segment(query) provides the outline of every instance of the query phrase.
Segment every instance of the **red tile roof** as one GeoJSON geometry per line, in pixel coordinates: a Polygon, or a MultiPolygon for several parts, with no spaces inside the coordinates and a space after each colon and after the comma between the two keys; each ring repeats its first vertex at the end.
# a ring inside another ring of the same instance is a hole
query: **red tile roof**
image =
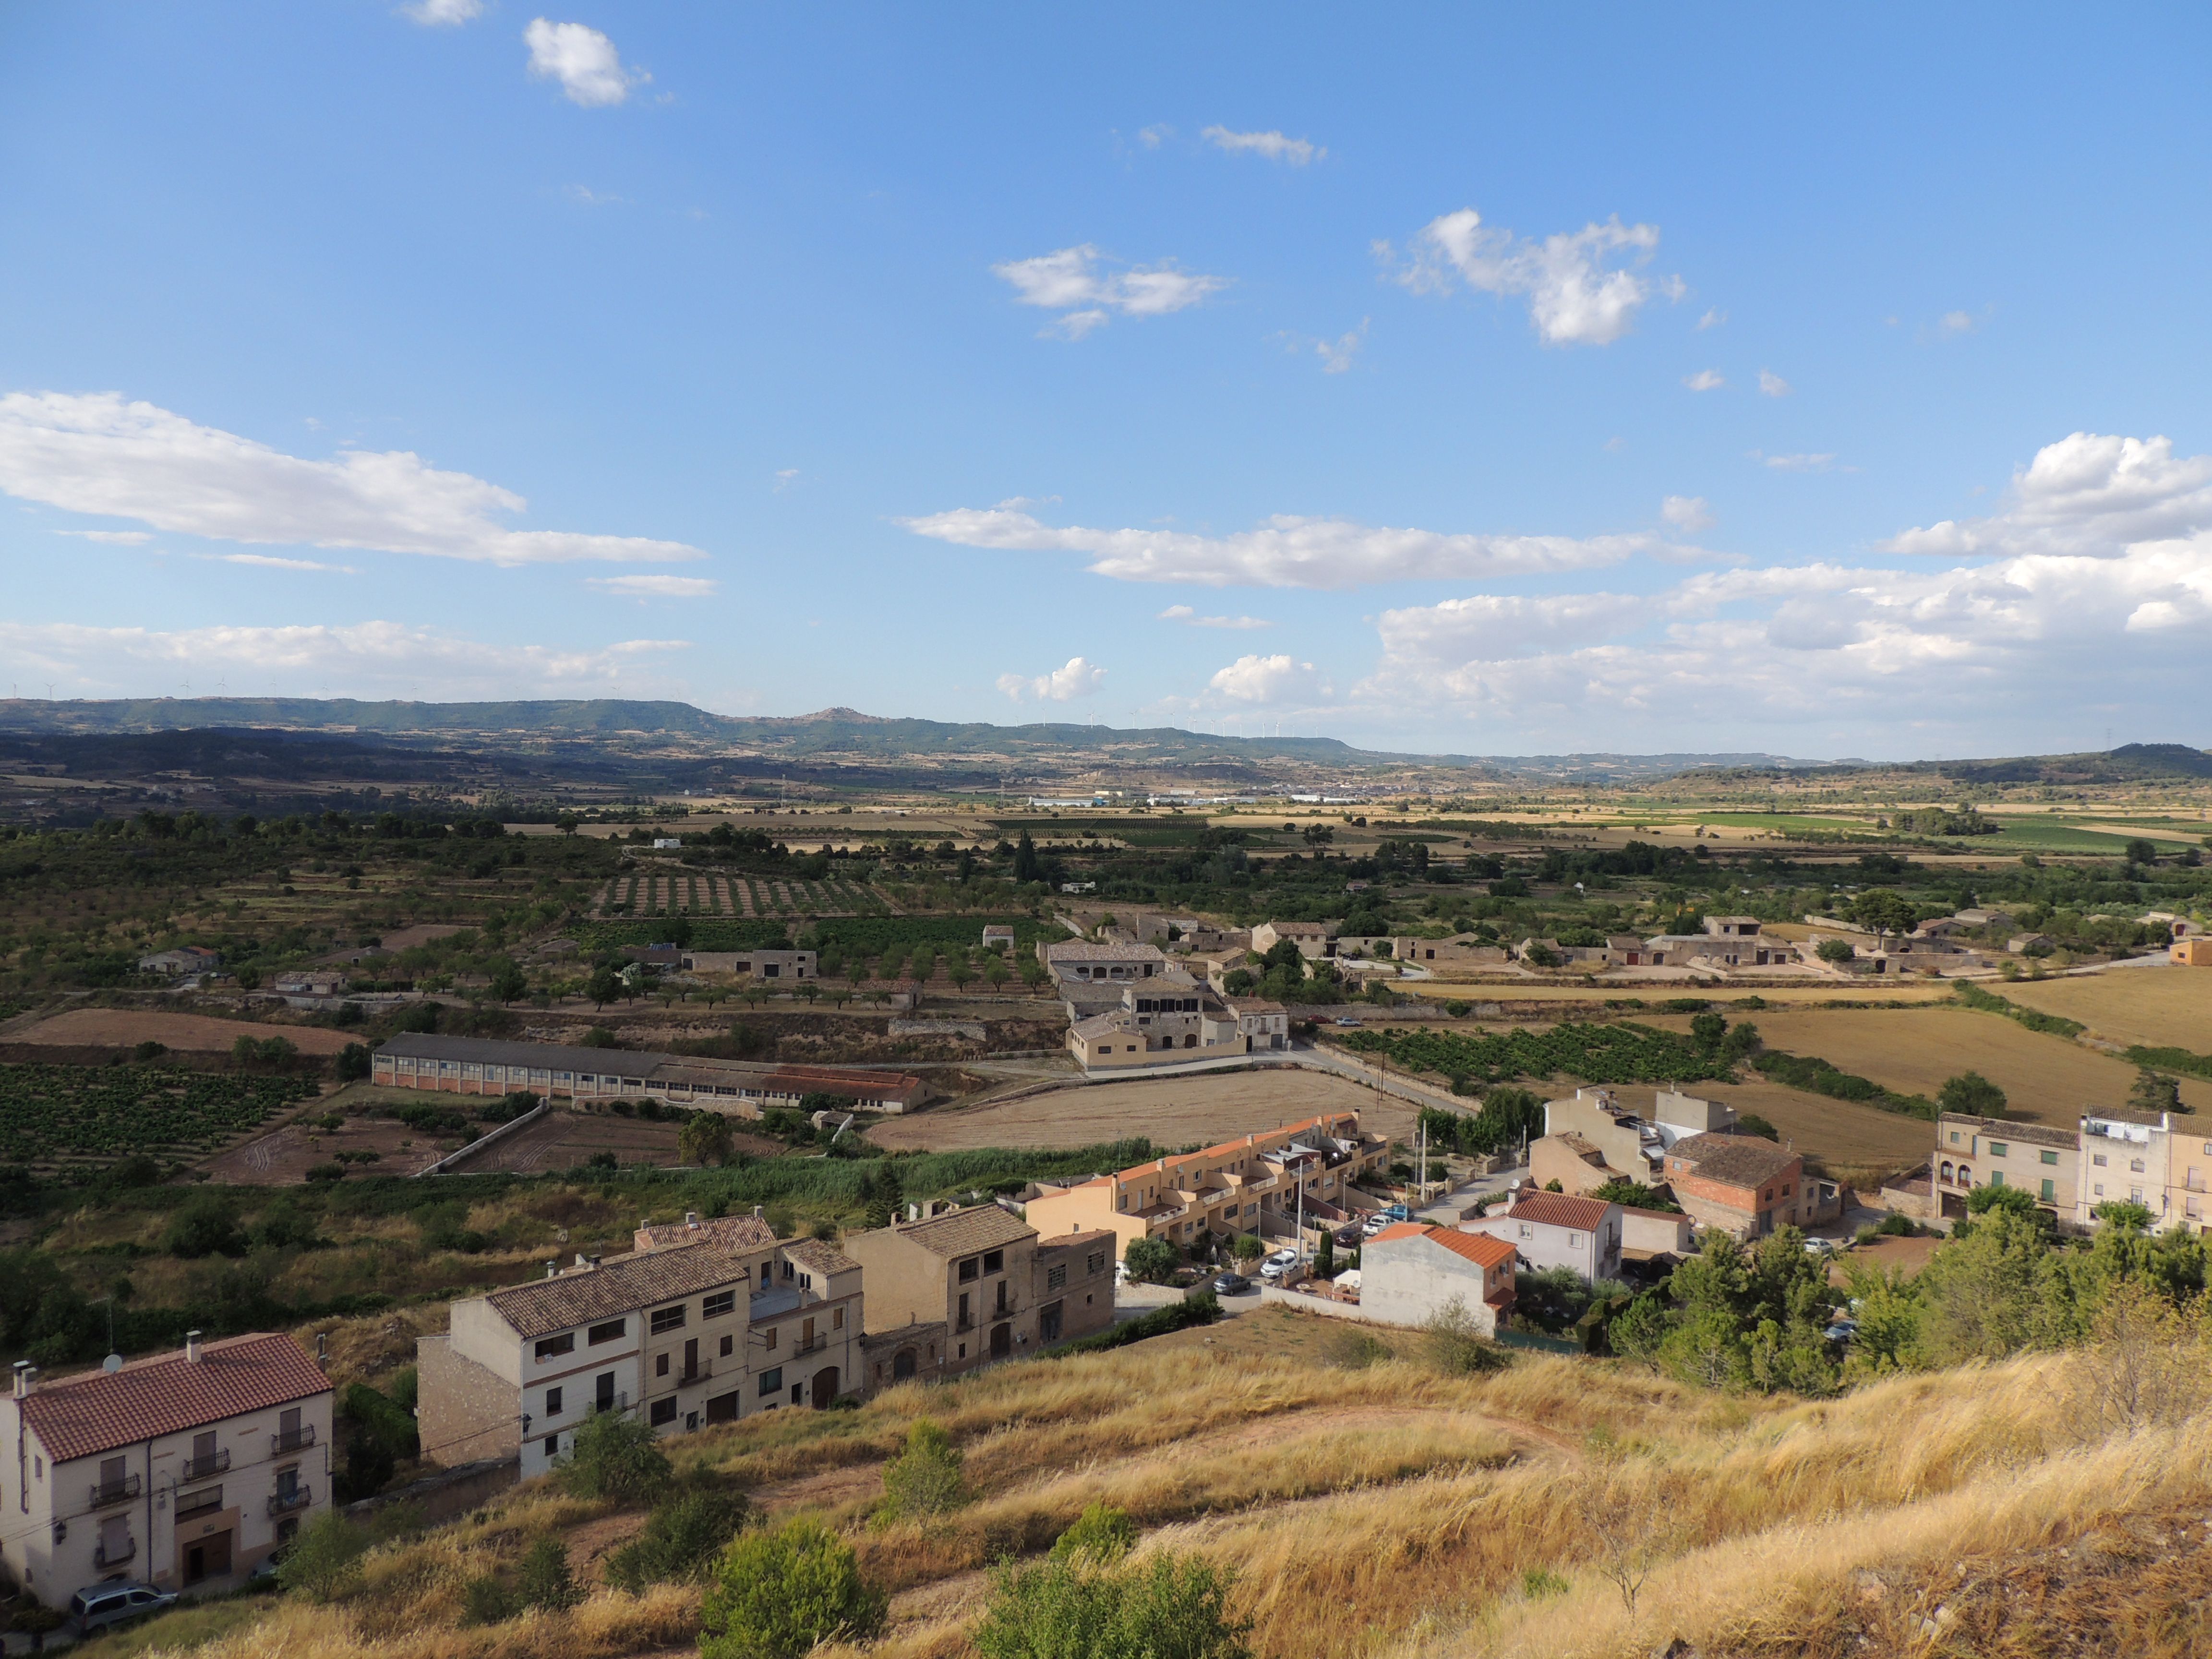
{"type": "Polygon", "coordinates": [[[1419,1223],[1396,1223],[1378,1233],[1370,1243],[1376,1243],[1414,1237],[1425,1237],[1456,1255],[1488,1268],[1508,1265],[1517,1255],[1513,1244],[1487,1234],[1462,1232],[1454,1229],[1419,1223]]]}
{"type": "Polygon", "coordinates": [[[116,1372],[95,1371],[38,1386],[21,1404],[22,1417],[57,1465],[328,1393],[332,1385],[309,1356],[289,1335],[264,1333],[207,1343],[196,1362],[179,1351],[133,1362],[116,1372]]]}
{"type": "Polygon", "coordinates": [[[1595,1231],[1601,1224],[1609,1205],[1604,1200],[1591,1197],[1542,1192],[1522,1195],[1502,1213],[1511,1219],[1560,1226],[1583,1232],[1595,1231]]]}

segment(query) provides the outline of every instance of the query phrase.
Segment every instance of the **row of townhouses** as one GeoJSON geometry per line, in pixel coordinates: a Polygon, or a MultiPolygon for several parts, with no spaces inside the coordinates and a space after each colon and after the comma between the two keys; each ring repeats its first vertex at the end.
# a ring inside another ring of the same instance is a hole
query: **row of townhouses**
{"type": "Polygon", "coordinates": [[[2097,1207],[2108,1202],[2135,1203],[2149,1211],[2153,1229],[2203,1233],[2212,1224],[2212,1127],[2177,1114],[2083,1113],[2072,1128],[1948,1113],[1936,1120],[1935,1152],[1925,1170],[1884,1191],[1893,1204],[1923,1220],[1952,1221],[1966,1215],[1966,1199],[1978,1186],[2019,1188],[2062,1221],[2086,1230],[2094,1224],[2097,1207]]]}

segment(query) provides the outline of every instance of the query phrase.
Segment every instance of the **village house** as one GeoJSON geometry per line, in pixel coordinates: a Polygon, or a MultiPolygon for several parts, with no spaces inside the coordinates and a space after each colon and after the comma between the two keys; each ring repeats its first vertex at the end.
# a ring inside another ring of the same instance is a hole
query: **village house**
{"type": "Polygon", "coordinates": [[[1362,1315],[1388,1323],[1418,1327],[1463,1310],[1475,1333],[1492,1338],[1510,1316],[1515,1300],[1516,1247],[1496,1237],[1417,1223],[1400,1223],[1384,1229],[1362,1246],[1358,1305],[1362,1315]]]}
{"type": "Polygon", "coordinates": [[[830,1095],[871,1109],[898,1114],[921,1103],[928,1091],[920,1079],[903,1073],[732,1060],[549,1043],[402,1033],[386,1041],[372,1056],[372,1080],[380,1086],[477,1095],[523,1091],[585,1103],[600,1099],[653,1097],[674,1104],[756,1119],[769,1108],[796,1107],[809,1095],[830,1095]]]}
{"type": "Polygon", "coordinates": [[[1011,956],[1016,947],[1016,931],[1010,924],[988,924],[981,930],[981,945],[987,952],[995,949],[1011,956]]]}
{"type": "Polygon", "coordinates": [[[787,1405],[823,1407],[860,1387],[857,1342],[864,1323],[860,1267],[832,1247],[811,1239],[779,1243],[763,1223],[723,1228],[693,1243],[668,1243],[604,1261],[580,1257],[565,1272],[550,1263],[547,1278],[453,1303],[448,1334],[418,1339],[419,1418],[426,1453],[444,1464],[519,1455],[523,1479],[544,1473],[572,1447],[575,1428],[600,1411],[635,1412],[660,1433],[682,1432],[787,1405]]]}
{"type": "Polygon", "coordinates": [[[1759,919],[1745,916],[1712,916],[1703,919],[1703,931],[1697,934],[1662,934],[1644,940],[1645,960],[1634,965],[1729,969],[1750,966],[1777,966],[1796,964],[1800,959],[1796,945],[1763,937],[1759,919]]]}
{"type": "Polygon", "coordinates": [[[137,967],[139,972],[150,975],[186,975],[211,971],[220,968],[222,958],[218,951],[204,947],[186,945],[148,954],[137,958],[137,967]]]}
{"type": "Polygon", "coordinates": [[[1224,999],[1227,1008],[1235,1014],[1249,1051],[1280,1051],[1291,1047],[1288,1011],[1283,1004],[1265,998],[1230,996],[1224,999]]]}
{"type": "Polygon", "coordinates": [[[1072,1021],[1066,1041],[1071,1054],[1086,1072],[1125,1069],[1244,1054],[1251,1047],[1240,1016],[1218,994],[1178,968],[1170,967],[1156,975],[1123,988],[1121,1008],[1072,1021]]]}
{"type": "Polygon", "coordinates": [[[1541,1188],[1556,1180],[1568,1194],[1585,1193],[1619,1179],[1649,1186],[1662,1182],[1664,1149],[1688,1135],[1733,1131],[1737,1115],[1727,1104],[1668,1090],[1657,1091],[1650,1119],[1637,1113],[1611,1088],[1585,1088],[1546,1104],[1546,1135],[1530,1146],[1530,1179],[1541,1188]]]}
{"type": "Polygon", "coordinates": [[[2150,1212],[2152,1229],[2204,1234],[2212,1218],[2208,1212],[2208,1180],[2212,1178],[2212,1127],[2163,1112],[2154,1116],[2106,1113],[2083,1115],[2079,1121],[2079,1172],[2073,1220],[2084,1230],[2094,1224],[2096,1206],[2109,1200],[2140,1204],[2150,1212]]]}
{"type": "Polygon", "coordinates": [[[2057,1217],[2071,1221],[2077,1211],[2081,1140],[2080,1133],[2014,1121],[1942,1112],[1936,1125],[1936,1153],[1930,1164],[1937,1216],[1954,1220],[1966,1216],[1966,1198],[1976,1186],[2020,1188],[2057,1217]]]}
{"type": "Polygon", "coordinates": [[[1303,1193],[1307,1217],[1340,1219],[1351,1210],[1350,1192],[1356,1182],[1388,1161],[1388,1139],[1361,1132],[1358,1113],[1324,1115],[1185,1154],[1163,1158],[1041,1194],[1024,1206],[1030,1221],[1048,1237],[1079,1231],[1105,1229],[1115,1234],[1118,1255],[1136,1237],[1162,1238],[1188,1250],[1210,1234],[1228,1237],[1244,1233],[1281,1236],[1294,1228],[1303,1193]]]}
{"type": "Polygon", "coordinates": [[[1312,961],[1334,956],[1340,924],[1334,921],[1271,921],[1259,924],[1251,932],[1251,951],[1263,956],[1276,945],[1286,939],[1295,944],[1302,956],[1312,961]]]}
{"type": "Polygon", "coordinates": [[[1458,968],[1503,968],[1508,958],[1504,947],[1471,933],[1437,939],[1399,936],[1388,940],[1392,955],[1398,960],[1438,971],[1458,968]]]}
{"type": "Polygon", "coordinates": [[[1622,1266],[1623,1224],[1620,1205],[1592,1197],[1555,1194],[1523,1186],[1506,1208],[1460,1223],[1463,1231],[1484,1233],[1509,1243],[1531,1271],[1565,1267],[1587,1282],[1619,1279],[1622,1266]]]}
{"type": "Polygon", "coordinates": [[[183,1349],[46,1382],[20,1361],[0,1425],[12,1454],[0,1487],[0,1569],[47,1607],[62,1607],[78,1589],[105,1581],[141,1581],[176,1592],[234,1589],[329,1504],[332,1387],[314,1361],[286,1334],[252,1334],[205,1344],[191,1331],[183,1349]]]}
{"type": "Polygon", "coordinates": [[[683,950],[668,963],[687,971],[749,975],[761,981],[805,981],[818,979],[817,954],[815,951],[764,949],[744,951],[724,952],[683,950]]]}
{"type": "Polygon", "coordinates": [[[1163,952],[1150,944],[1068,939],[1057,941],[1040,941],[1036,948],[1037,957],[1064,995],[1071,988],[1110,985],[1117,987],[1154,976],[1169,966],[1163,952]]]}
{"type": "Polygon", "coordinates": [[[1042,1242],[1036,1227],[997,1205],[983,1204],[852,1235],[843,1247],[862,1265],[869,1285],[870,1389],[914,1376],[952,1377],[994,1360],[1027,1353],[1109,1327],[1113,1313],[1115,1241],[1110,1232],[1083,1230],[1042,1242]],[[915,1339],[903,1347],[886,1342],[903,1332],[915,1339]],[[874,1376],[873,1367],[888,1364],[888,1376],[874,1376]]]}
{"type": "Polygon", "coordinates": [[[1705,1133],[1682,1138],[1668,1147],[1664,1155],[1665,1179],[1674,1198],[1699,1226],[1723,1231],[1743,1241],[1759,1238],[1784,1226],[1807,1226],[1837,1218],[1842,1209],[1841,1190],[1838,1184],[1804,1176],[1802,1156],[1790,1149],[1753,1135],[1705,1133]]]}

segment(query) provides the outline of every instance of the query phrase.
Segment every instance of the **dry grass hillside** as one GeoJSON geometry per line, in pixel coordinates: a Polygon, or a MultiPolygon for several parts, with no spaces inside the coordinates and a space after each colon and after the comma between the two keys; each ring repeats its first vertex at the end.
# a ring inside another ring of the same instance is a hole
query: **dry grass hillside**
{"type": "MultiPolygon", "coordinates": [[[[997,1559],[1040,1551],[1091,1502],[1118,1504],[1144,1529],[1143,1548],[1199,1553],[1231,1569],[1261,1659],[1648,1655],[1680,1637],[1707,1659],[1728,1656],[2200,1655],[2212,1650],[2212,1429],[2195,1363],[2181,1399],[2122,1401],[2094,1382],[2100,1358],[2082,1351],[1883,1382],[1818,1404],[1697,1393],[1623,1363],[1528,1356],[1473,1376],[1440,1370],[1418,1333],[1382,1343],[1310,1317],[1274,1310],[1102,1355],[1012,1364],[949,1386],[898,1388],[854,1413],[783,1413],[672,1443],[744,1485],[769,1518],[811,1511],[852,1540],[866,1576],[892,1595],[884,1636],[834,1659],[951,1659],[965,1652],[997,1559]],[[932,1525],[870,1523],[885,1460],[921,1416],[942,1423],[963,1447],[970,1501],[932,1525]]],[[[191,1647],[209,1659],[592,1659],[686,1650],[696,1638],[698,1591],[665,1586],[638,1598],[604,1587],[599,1564],[642,1519],[539,1486],[520,1489],[458,1525],[378,1547],[357,1589],[329,1608],[295,1601],[187,1612],[140,1635],[144,1651],[191,1647]],[[460,1621],[466,1583],[549,1532],[563,1536],[588,1595],[575,1609],[468,1628],[460,1621]]]]}

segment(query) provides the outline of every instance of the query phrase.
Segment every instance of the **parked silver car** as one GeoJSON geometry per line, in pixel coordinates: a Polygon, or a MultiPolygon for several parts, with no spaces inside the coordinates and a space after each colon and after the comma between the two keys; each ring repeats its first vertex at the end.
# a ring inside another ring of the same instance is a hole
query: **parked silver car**
{"type": "Polygon", "coordinates": [[[165,1610],[178,1602],[179,1595],[143,1583],[117,1583],[90,1585],[76,1593],[70,1601],[69,1624],[82,1636],[165,1610]]]}

